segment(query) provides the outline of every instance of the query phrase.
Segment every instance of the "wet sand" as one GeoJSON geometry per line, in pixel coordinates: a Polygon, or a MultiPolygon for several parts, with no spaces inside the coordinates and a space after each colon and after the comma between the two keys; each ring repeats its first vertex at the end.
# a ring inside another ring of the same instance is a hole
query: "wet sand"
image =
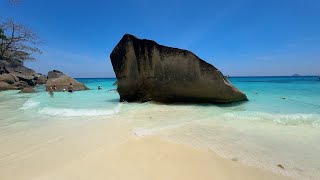
{"type": "Polygon", "coordinates": [[[110,179],[125,180],[129,179],[133,180],[150,179],[157,180],[170,179],[193,180],[197,179],[206,180],[210,180],[214,179],[225,180],[243,179],[248,180],[284,180],[289,178],[259,169],[246,166],[241,164],[235,160],[224,159],[209,151],[197,149],[187,146],[166,141],[153,137],[148,137],[144,138],[133,138],[123,144],[108,148],[101,147],[99,150],[82,158],[66,164],[66,166],[58,168],[35,179],[40,180],[85,180],[92,179],[99,180],[110,179]]]}

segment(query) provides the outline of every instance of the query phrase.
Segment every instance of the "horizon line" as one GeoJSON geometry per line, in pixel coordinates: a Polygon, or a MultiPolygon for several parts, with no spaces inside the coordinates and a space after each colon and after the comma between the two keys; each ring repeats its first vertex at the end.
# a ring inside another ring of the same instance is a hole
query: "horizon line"
{"type": "MultiPolygon", "coordinates": [[[[230,78],[245,77],[319,77],[320,75],[301,75],[297,76],[291,75],[252,75],[254,76],[248,75],[242,75],[238,76],[229,76],[230,78]]],[[[116,79],[116,77],[75,77],[73,78],[84,79],[88,79],[92,78],[97,79],[116,79]]]]}

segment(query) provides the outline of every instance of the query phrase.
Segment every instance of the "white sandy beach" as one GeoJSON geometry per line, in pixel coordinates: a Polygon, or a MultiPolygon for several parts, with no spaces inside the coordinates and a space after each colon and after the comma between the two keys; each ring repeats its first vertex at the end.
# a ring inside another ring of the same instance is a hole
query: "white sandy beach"
{"type": "MultiPolygon", "coordinates": [[[[259,180],[263,179],[268,180],[289,179],[289,178],[264,170],[247,166],[241,163],[236,159],[224,159],[211,150],[203,148],[198,148],[169,141],[155,135],[145,136],[137,136],[134,132],[131,125],[129,117],[139,118],[141,122],[149,119],[149,114],[140,115],[129,113],[124,120],[122,116],[110,117],[106,119],[102,119],[97,117],[88,119],[86,118],[80,118],[76,121],[73,119],[57,119],[47,126],[14,128],[19,132],[11,132],[11,139],[1,138],[0,180],[86,180],[91,179],[98,180],[107,179],[122,180],[129,179],[133,180],[150,179],[159,179],[189,180],[200,179],[204,180],[208,179],[231,180],[236,179],[259,180]]],[[[161,110],[157,117],[157,113],[152,114],[154,118],[160,118],[161,110]]]]}

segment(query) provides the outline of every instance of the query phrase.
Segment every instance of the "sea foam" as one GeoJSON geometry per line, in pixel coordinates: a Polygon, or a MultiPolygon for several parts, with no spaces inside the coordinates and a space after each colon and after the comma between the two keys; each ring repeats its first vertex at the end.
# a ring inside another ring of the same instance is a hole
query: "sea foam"
{"type": "Polygon", "coordinates": [[[35,101],[31,99],[30,99],[26,101],[21,108],[18,109],[26,110],[32,108],[34,108],[40,105],[40,102],[35,101]]]}
{"type": "Polygon", "coordinates": [[[301,113],[287,114],[279,114],[275,113],[271,114],[272,113],[261,112],[248,111],[244,112],[238,112],[228,113],[224,114],[224,117],[228,119],[238,119],[260,121],[271,121],[284,125],[290,125],[294,126],[299,125],[309,125],[313,127],[320,127],[320,115],[318,114],[305,114],[301,113]]]}
{"type": "Polygon", "coordinates": [[[116,114],[120,112],[121,104],[119,104],[113,109],[80,109],[62,108],[56,108],[48,107],[42,108],[39,112],[39,113],[52,116],[69,117],[89,116],[107,116],[116,114]]]}

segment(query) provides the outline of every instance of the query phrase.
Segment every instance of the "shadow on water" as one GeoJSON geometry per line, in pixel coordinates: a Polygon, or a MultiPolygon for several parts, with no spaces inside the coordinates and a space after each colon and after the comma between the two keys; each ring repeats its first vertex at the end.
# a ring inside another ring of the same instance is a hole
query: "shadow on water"
{"type": "Polygon", "coordinates": [[[250,102],[248,101],[242,101],[238,102],[235,102],[227,104],[217,104],[218,107],[234,107],[239,106],[250,102]]]}
{"type": "Polygon", "coordinates": [[[107,102],[117,102],[115,103],[120,102],[120,99],[118,98],[113,98],[115,99],[109,99],[104,101],[107,102]]]}
{"type": "MultiPolygon", "coordinates": [[[[194,106],[209,107],[213,106],[220,107],[235,107],[248,103],[248,101],[244,101],[229,103],[204,103],[198,102],[200,103],[192,102],[161,102],[151,101],[146,103],[151,103],[157,105],[166,105],[183,106],[194,106]]],[[[131,101],[130,103],[132,103],[131,101]]]]}

